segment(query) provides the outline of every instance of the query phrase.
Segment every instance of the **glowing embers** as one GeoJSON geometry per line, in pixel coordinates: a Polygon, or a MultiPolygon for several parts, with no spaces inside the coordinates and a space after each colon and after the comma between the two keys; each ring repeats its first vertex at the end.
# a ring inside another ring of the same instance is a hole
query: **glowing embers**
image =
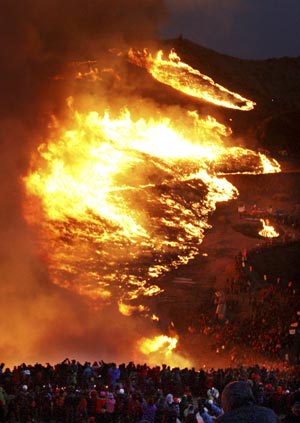
{"type": "Polygon", "coordinates": [[[163,56],[163,52],[161,50],[154,56],[146,49],[141,52],[131,49],[128,53],[128,57],[129,61],[139,66],[144,68],[157,80],[173,88],[186,94],[219,106],[246,111],[252,110],[256,103],[247,99],[236,93],[230,91],[219,84],[213,81],[213,79],[188,65],[181,60],[173,49],[166,60],[163,56]]]}
{"type": "Polygon", "coordinates": [[[260,219],[263,225],[263,228],[260,232],[259,230],[259,235],[266,238],[274,238],[279,237],[280,234],[275,230],[273,226],[270,225],[268,220],[260,219]]]}

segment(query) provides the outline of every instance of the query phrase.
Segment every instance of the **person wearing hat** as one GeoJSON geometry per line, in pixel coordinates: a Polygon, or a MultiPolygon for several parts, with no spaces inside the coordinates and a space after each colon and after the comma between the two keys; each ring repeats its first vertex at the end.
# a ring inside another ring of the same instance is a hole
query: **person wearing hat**
{"type": "Polygon", "coordinates": [[[216,419],[216,422],[221,423],[278,423],[279,419],[272,409],[256,405],[252,390],[248,382],[244,381],[234,381],[227,384],[224,389],[221,396],[221,402],[224,413],[216,419]]]}

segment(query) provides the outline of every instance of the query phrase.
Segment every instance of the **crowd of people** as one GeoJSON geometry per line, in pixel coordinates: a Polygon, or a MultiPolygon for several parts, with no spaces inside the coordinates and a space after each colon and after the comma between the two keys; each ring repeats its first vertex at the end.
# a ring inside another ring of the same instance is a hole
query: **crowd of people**
{"type": "MultiPolygon", "coordinates": [[[[256,248],[250,251],[242,251],[235,257],[235,273],[233,277],[227,279],[224,290],[215,292],[215,315],[212,308],[206,307],[206,311],[202,309],[198,315],[193,317],[192,333],[202,333],[208,336],[213,350],[221,354],[230,355],[235,364],[247,363],[255,357],[264,357],[267,361],[282,362],[287,362],[291,364],[300,364],[300,309],[299,296],[300,286],[298,282],[278,277],[272,279],[267,275],[259,275],[252,264],[254,255],[259,254],[256,248]],[[220,297],[225,307],[219,308],[220,297]]],[[[265,245],[263,249],[271,254],[276,245],[265,245]]],[[[298,248],[300,241],[292,241],[287,245],[298,248]]]]}
{"type": "Polygon", "coordinates": [[[222,329],[216,340],[217,348],[225,344],[232,349],[237,345],[247,345],[252,354],[261,354],[268,358],[282,361],[287,360],[295,363],[299,363],[300,348],[299,337],[300,316],[299,291],[299,285],[292,281],[284,281],[279,277],[273,282],[269,280],[267,275],[257,275],[251,265],[251,254],[257,254],[250,251],[246,256],[240,254],[237,258],[237,278],[230,281],[227,291],[230,298],[239,298],[240,311],[238,320],[234,319],[228,320],[217,326],[222,329]]]}
{"type": "MultiPolygon", "coordinates": [[[[243,366],[233,368],[204,370],[172,368],[166,365],[150,367],[146,364],[137,365],[132,362],[125,364],[106,363],[102,361],[93,363],[87,362],[83,364],[75,360],[67,359],[55,365],[47,364],[26,365],[24,363],[11,369],[1,365],[0,384],[0,421],[9,423],[18,422],[24,423],[33,422],[77,423],[84,422],[115,423],[211,423],[215,420],[224,422],[241,420],[228,420],[226,412],[231,412],[237,405],[234,392],[236,388],[234,384],[239,383],[239,395],[247,395],[244,399],[239,398],[238,406],[254,406],[268,408],[274,422],[284,418],[284,422],[300,421],[300,371],[295,366],[289,370],[269,369],[258,365],[247,367],[243,366]],[[297,416],[298,420],[288,420],[297,416]]],[[[266,423],[270,420],[260,420],[266,423]]]]}
{"type": "MultiPolygon", "coordinates": [[[[212,351],[231,357],[233,365],[252,362],[254,357],[259,361],[295,364],[300,364],[300,332],[299,273],[294,269],[288,267],[281,269],[276,260],[284,260],[284,250],[300,251],[300,221],[296,214],[274,213],[271,207],[267,210],[254,209],[254,215],[271,219],[282,235],[278,238],[262,240],[251,250],[241,250],[234,260],[231,275],[222,284],[222,288],[211,292],[209,300],[206,295],[203,301],[196,309],[187,310],[185,314],[186,326],[192,335],[202,334],[207,335],[207,342],[212,351]],[[256,264],[260,260],[260,268],[258,272],[256,264]]],[[[176,328],[181,326],[182,318],[176,320],[176,312],[172,316],[176,328]]],[[[245,219],[246,207],[242,206],[241,219],[245,219]]],[[[212,285],[216,284],[216,276],[212,285]]]]}

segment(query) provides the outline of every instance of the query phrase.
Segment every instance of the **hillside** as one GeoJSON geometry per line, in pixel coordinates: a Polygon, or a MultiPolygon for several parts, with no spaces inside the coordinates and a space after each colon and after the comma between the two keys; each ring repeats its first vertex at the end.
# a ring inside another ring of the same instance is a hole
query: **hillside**
{"type": "Polygon", "coordinates": [[[287,57],[264,60],[246,60],[224,55],[200,46],[182,38],[162,42],[163,49],[167,52],[173,47],[182,60],[227,88],[255,101],[257,106],[250,112],[243,112],[213,107],[209,107],[212,113],[221,118],[230,125],[235,135],[242,138],[252,145],[258,143],[257,147],[267,150],[280,159],[295,160],[297,166],[300,159],[300,57],[292,58],[287,57]]]}

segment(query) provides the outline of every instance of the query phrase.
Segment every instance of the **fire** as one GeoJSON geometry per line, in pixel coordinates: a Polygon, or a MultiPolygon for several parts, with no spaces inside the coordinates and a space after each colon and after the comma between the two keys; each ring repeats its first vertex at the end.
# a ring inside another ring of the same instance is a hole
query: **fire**
{"type": "Polygon", "coordinates": [[[142,305],[134,306],[130,306],[132,305],[125,304],[120,301],[119,304],[119,312],[125,316],[130,316],[135,312],[141,312],[145,311],[146,307],[142,305]]]}
{"type": "Polygon", "coordinates": [[[172,352],[171,351],[175,349],[178,341],[178,339],[174,337],[174,338],[163,335],[159,335],[161,336],[156,336],[153,338],[142,338],[140,341],[140,351],[146,355],[160,350],[165,347],[167,354],[172,352]]]}
{"type": "Polygon", "coordinates": [[[192,364],[188,358],[186,358],[175,352],[177,346],[178,340],[177,336],[172,337],[164,335],[158,335],[151,338],[144,337],[140,339],[137,343],[138,353],[137,351],[138,360],[142,362],[143,360],[147,359],[147,364],[152,365],[158,365],[163,363],[167,363],[173,367],[179,367],[183,368],[188,367],[188,368],[192,367],[192,364]],[[143,357],[140,356],[142,352],[143,357]]]}
{"type": "Polygon", "coordinates": [[[154,314],[153,314],[151,318],[153,321],[160,321],[159,317],[154,314]]]}
{"type": "MultiPolygon", "coordinates": [[[[154,323],[160,320],[152,311],[150,306],[143,306],[143,298],[158,295],[164,291],[153,282],[169,271],[189,262],[196,256],[208,226],[208,217],[218,203],[237,197],[239,191],[223,176],[232,173],[260,173],[281,171],[278,163],[262,154],[248,149],[232,146],[231,130],[211,117],[200,117],[196,111],[168,111],[151,106],[139,107],[138,111],[125,107],[120,110],[113,110],[108,103],[106,109],[88,110],[75,110],[73,98],[68,98],[69,119],[61,123],[54,117],[50,134],[33,154],[27,176],[23,178],[28,198],[23,210],[27,219],[36,229],[42,255],[53,283],[91,299],[95,307],[115,302],[121,315],[130,316],[137,312],[154,323]]],[[[244,110],[252,110],[254,103],[226,89],[180,60],[174,51],[166,61],[159,53],[155,59],[147,53],[142,55],[130,51],[129,60],[147,68],[155,78],[193,96],[222,106],[244,110]]],[[[163,362],[176,366],[190,367],[190,363],[175,352],[178,340],[177,336],[158,335],[152,338],[143,338],[137,344],[136,354],[146,356],[149,364],[163,362]]],[[[97,82],[102,81],[104,73],[115,74],[114,70],[99,71],[94,62],[85,62],[75,78],[97,82]]]]}
{"type": "Polygon", "coordinates": [[[268,220],[260,219],[263,225],[263,228],[260,232],[259,230],[259,235],[263,237],[270,238],[274,238],[279,236],[280,234],[275,230],[273,226],[270,225],[268,220]]]}
{"type": "MultiPolygon", "coordinates": [[[[238,192],[226,179],[218,177],[218,173],[243,172],[260,173],[265,171],[264,160],[268,160],[265,156],[246,149],[225,146],[231,131],[211,117],[201,118],[194,111],[183,114],[175,121],[169,117],[146,112],[144,116],[135,116],[126,108],[116,114],[109,110],[80,112],[73,109],[73,100],[69,98],[70,122],[66,128],[55,121],[51,137],[43,143],[32,157],[30,171],[24,179],[29,199],[25,212],[27,219],[35,224],[39,231],[43,250],[47,251],[46,259],[54,283],[95,299],[110,301],[117,291],[120,299],[127,300],[138,299],[141,295],[153,296],[163,291],[149,281],[194,258],[208,225],[206,220],[218,201],[226,201],[237,196],[238,192]],[[190,201],[180,198],[180,191],[190,192],[190,201]]],[[[268,171],[278,171],[277,162],[273,165],[269,159],[268,171]]]]}
{"type": "Polygon", "coordinates": [[[183,62],[174,50],[170,52],[167,59],[164,58],[161,49],[154,57],[146,48],[142,52],[131,49],[128,53],[128,57],[129,61],[137,65],[146,69],[158,81],[195,98],[206,101],[219,106],[246,111],[252,110],[256,103],[247,99],[236,93],[230,91],[216,82],[208,76],[203,74],[198,70],[183,62]]]}
{"type": "Polygon", "coordinates": [[[263,167],[263,173],[273,173],[280,172],[281,169],[279,164],[276,160],[268,158],[264,154],[260,153],[258,153],[262,163],[263,167]]]}

